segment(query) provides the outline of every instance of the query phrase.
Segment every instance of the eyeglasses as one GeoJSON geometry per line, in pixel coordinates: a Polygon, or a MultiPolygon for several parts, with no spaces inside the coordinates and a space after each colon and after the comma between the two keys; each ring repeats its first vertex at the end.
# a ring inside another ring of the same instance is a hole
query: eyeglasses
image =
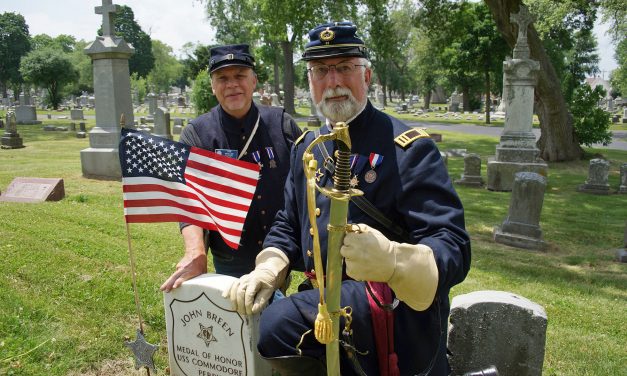
{"type": "Polygon", "coordinates": [[[362,64],[356,64],[349,62],[342,62],[342,63],[330,65],[323,65],[325,64],[316,65],[307,69],[312,75],[314,79],[319,80],[324,79],[333,66],[337,74],[344,76],[349,76],[355,71],[356,67],[366,67],[362,64]]]}

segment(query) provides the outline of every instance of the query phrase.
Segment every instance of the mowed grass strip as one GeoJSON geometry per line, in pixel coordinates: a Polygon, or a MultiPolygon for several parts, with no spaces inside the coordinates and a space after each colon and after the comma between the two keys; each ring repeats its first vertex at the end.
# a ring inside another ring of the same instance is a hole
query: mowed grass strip
{"type": "MultiPolygon", "coordinates": [[[[138,323],[133,294],[120,182],[84,179],[81,175],[80,150],[88,147],[88,139],[75,139],[73,132],[43,132],[42,125],[17,127],[27,148],[0,151],[0,189],[4,190],[16,176],[64,178],[66,197],[63,201],[37,204],[0,203],[0,371],[2,375],[135,375],[146,373],[134,370],[132,356],[124,345],[125,336],[134,338],[138,323]]],[[[505,290],[521,295],[545,307],[549,319],[544,375],[622,375],[627,373],[627,332],[624,321],[627,304],[627,266],[613,262],[615,250],[622,246],[627,210],[627,195],[595,196],[576,192],[576,187],[587,179],[588,160],[574,162],[551,164],[540,224],[549,249],[546,253],[519,250],[492,242],[492,229],[503,222],[508,212],[510,193],[458,186],[457,190],[466,208],[466,222],[473,241],[472,268],[466,281],[453,289],[452,296],[478,290],[505,290]]],[[[145,333],[148,341],[161,345],[155,359],[159,375],[164,375],[168,363],[163,302],[158,287],[171,273],[182,254],[182,243],[176,223],[159,224],[134,224],[130,226],[145,333]]],[[[444,135],[440,150],[464,148],[482,156],[484,180],[487,157],[494,154],[498,138],[440,132],[444,135]]],[[[610,184],[614,190],[618,188],[620,164],[627,162],[627,152],[587,148],[589,158],[601,155],[611,161],[610,184]]],[[[451,179],[458,179],[463,171],[463,157],[450,157],[448,163],[451,179]]],[[[297,273],[291,291],[303,277],[297,273]]]]}

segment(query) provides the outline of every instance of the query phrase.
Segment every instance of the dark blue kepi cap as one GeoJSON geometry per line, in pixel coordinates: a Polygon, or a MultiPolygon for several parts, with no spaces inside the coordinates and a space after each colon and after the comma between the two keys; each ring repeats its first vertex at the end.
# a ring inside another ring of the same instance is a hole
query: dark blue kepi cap
{"type": "Polygon", "coordinates": [[[227,45],[214,47],[210,50],[209,71],[212,73],[217,70],[229,66],[243,66],[255,69],[254,68],[254,57],[249,52],[249,46],[246,44],[238,44],[234,45],[227,45]]]}
{"type": "Polygon", "coordinates": [[[320,25],[316,27],[309,32],[309,37],[310,41],[306,44],[302,59],[306,61],[317,59],[343,56],[352,57],[362,57],[367,58],[367,50],[363,41],[356,36],[357,27],[351,22],[347,21],[341,22],[333,22],[320,25]]]}

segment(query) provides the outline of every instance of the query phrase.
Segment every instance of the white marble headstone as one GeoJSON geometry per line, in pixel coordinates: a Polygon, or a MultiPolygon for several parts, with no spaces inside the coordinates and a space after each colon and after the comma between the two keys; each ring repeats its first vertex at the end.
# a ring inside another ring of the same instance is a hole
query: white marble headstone
{"type": "Polygon", "coordinates": [[[271,374],[271,367],[259,355],[256,349],[258,334],[259,315],[243,316],[232,310],[230,301],[221,297],[223,290],[229,287],[236,278],[215,274],[205,274],[183,283],[179,288],[164,294],[164,299],[170,369],[170,375],[176,376],[267,375],[271,374]]]}

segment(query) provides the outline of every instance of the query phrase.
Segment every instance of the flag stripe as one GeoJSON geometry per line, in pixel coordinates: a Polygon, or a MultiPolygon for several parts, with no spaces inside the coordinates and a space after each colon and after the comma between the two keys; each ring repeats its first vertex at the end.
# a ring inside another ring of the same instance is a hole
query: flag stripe
{"type": "MultiPolygon", "coordinates": [[[[125,208],[155,207],[166,206],[170,206],[182,209],[191,213],[206,215],[207,211],[204,207],[191,206],[180,203],[176,200],[164,199],[136,199],[132,200],[127,198],[127,199],[124,205],[125,208]]],[[[229,228],[225,224],[230,223],[234,223],[237,225],[233,228],[242,228],[240,223],[245,217],[246,213],[242,216],[231,215],[215,212],[211,214],[212,219],[219,218],[221,227],[229,228]]]]}
{"type": "Polygon", "coordinates": [[[228,166],[213,164],[207,164],[205,160],[201,160],[197,161],[193,156],[189,157],[187,165],[187,169],[192,168],[213,176],[217,179],[220,179],[216,182],[224,181],[237,182],[239,182],[242,187],[254,187],[257,182],[257,178],[244,175],[240,175],[232,168],[228,170],[228,166]]]}
{"type": "MultiPolygon", "coordinates": [[[[211,196],[206,196],[201,193],[196,191],[192,188],[179,183],[171,183],[167,185],[178,185],[180,189],[178,189],[164,185],[152,184],[144,184],[143,182],[150,178],[124,178],[124,183],[123,192],[126,194],[132,193],[147,194],[148,191],[156,194],[160,192],[190,200],[189,205],[198,206],[202,206],[208,209],[210,208],[233,215],[239,213],[243,213],[244,217],[248,209],[248,206],[211,196]]],[[[148,198],[145,196],[139,196],[135,195],[128,198],[137,199],[148,198]]]]}
{"type": "Polygon", "coordinates": [[[128,207],[124,209],[126,215],[133,215],[137,216],[146,215],[162,214],[167,215],[182,215],[196,220],[200,222],[211,223],[220,231],[230,235],[239,235],[242,228],[242,223],[240,222],[221,221],[220,223],[213,221],[211,217],[205,214],[199,213],[193,213],[176,207],[168,206],[150,206],[146,207],[128,207]]]}
{"type": "Polygon", "coordinates": [[[199,193],[204,190],[207,195],[220,195],[237,203],[242,204],[250,201],[254,197],[254,192],[245,192],[234,187],[217,184],[209,180],[205,180],[204,176],[197,176],[193,174],[188,174],[186,170],[185,178],[191,188],[191,183],[195,183],[194,187],[199,193]]]}

